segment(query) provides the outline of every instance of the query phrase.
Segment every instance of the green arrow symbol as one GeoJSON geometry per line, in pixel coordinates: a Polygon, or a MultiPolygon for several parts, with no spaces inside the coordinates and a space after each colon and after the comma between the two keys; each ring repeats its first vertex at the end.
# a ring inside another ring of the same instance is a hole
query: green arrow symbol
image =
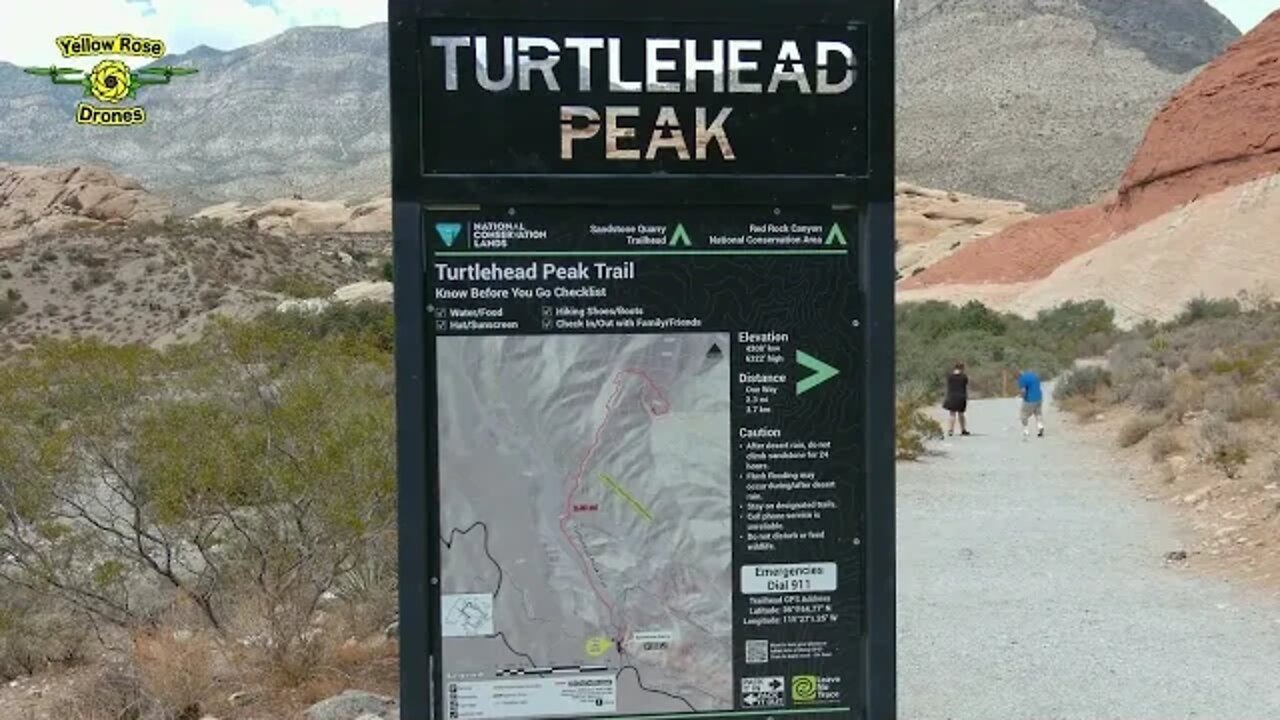
{"type": "Polygon", "coordinates": [[[847,242],[842,230],[838,223],[833,223],[832,227],[825,239],[825,245],[842,245],[847,246],[847,242]]]}
{"type": "Polygon", "coordinates": [[[800,395],[825,382],[839,374],[839,370],[816,358],[800,350],[796,350],[796,362],[814,373],[796,382],[796,394],[800,395]]]}
{"type": "Polygon", "coordinates": [[[690,239],[682,224],[678,224],[673,233],[669,245],[670,246],[682,245],[687,246],[691,245],[690,239]]]}

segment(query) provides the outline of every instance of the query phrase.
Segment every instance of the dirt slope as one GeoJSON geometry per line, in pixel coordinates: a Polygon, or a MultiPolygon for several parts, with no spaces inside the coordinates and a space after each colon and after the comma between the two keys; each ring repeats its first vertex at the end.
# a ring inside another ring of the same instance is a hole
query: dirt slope
{"type": "Polygon", "coordinates": [[[937,299],[960,303],[975,299],[997,308],[1029,316],[1069,300],[1102,299],[1115,308],[1119,325],[1131,326],[1146,319],[1164,321],[1174,318],[1188,301],[1196,297],[1231,297],[1242,291],[1280,298],[1280,189],[1280,174],[1232,187],[1183,206],[1065,262],[1044,279],[1032,282],[973,284],[940,284],[898,292],[899,301],[937,299]]]}
{"type": "Polygon", "coordinates": [[[0,252],[0,356],[44,338],[96,338],[113,343],[141,342],[160,345],[197,336],[212,316],[243,317],[274,308],[287,298],[324,297],[340,287],[375,277],[390,244],[388,235],[320,235],[301,238],[284,238],[240,228],[228,228],[212,223],[172,221],[164,225],[136,225],[45,235],[0,252]]]}
{"type": "Polygon", "coordinates": [[[1275,120],[1280,116],[1280,15],[1278,11],[1230,48],[1178,92],[1158,114],[1115,192],[1102,202],[1037,218],[967,247],[900,285],[905,291],[943,284],[1020,283],[1045,278],[1063,263],[1195,199],[1235,185],[1280,172],[1280,137],[1275,120]]]}

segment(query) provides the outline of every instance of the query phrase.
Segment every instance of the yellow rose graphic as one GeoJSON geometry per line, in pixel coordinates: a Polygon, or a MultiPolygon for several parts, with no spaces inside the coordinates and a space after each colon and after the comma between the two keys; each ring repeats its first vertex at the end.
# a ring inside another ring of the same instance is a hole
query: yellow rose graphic
{"type": "Polygon", "coordinates": [[[129,94],[132,83],[132,76],[128,67],[122,62],[118,60],[103,60],[95,65],[90,75],[90,91],[95,98],[103,102],[118,103],[129,94]]]}

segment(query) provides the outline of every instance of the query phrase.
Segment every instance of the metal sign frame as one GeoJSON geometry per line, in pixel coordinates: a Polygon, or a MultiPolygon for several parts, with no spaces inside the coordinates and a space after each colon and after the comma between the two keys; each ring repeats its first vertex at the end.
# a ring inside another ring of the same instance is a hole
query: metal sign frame
{"type": "Polygon", "coordinates": [[[864,411],[866,541],[863,646],[862,715],[869,720],[896,719],[894,340],[894,0],[747,0],[648,0],[642,3],[614,3],[597,0],[543,0],[514,4],[507,0],[389,0],[389,36],[396,339],[399,534],[401,718],[431,720],[438,607],[434,607],[430,582],[438,559],[440,530],[435,505],[436,446],[434,329],[426,311],[432,291],[425,271],[430,259],[422,241],[425,208],[490,204],[701,205],[750,206],[822,205],[837,209],[859,209],[862,225],[854,251],[860,256],[860,277],[850,279],[862,288],[863,327],[862,368],[864,411]],[[419,42],[421,24],[435,20],[509,21],[521,18],[616,23],[641,21],[720,22],[760,22],[786,25],[866,23],[869,29],[866,71],[869,125],[866,129],[869,174],[858,176],[551,175],[547,174],[444,175],[425,172],[421,162],[424,122],[431,109],[424,106],[419,42]]]}

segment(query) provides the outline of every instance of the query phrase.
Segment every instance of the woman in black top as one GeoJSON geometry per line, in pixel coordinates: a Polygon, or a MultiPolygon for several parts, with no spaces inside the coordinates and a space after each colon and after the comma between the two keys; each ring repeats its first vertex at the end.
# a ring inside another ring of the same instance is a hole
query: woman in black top
{"type": "Polygon", "coordinates": [[[963,363],[957,363],[952,372],[946,377],[946,394],[943,405],[944,409],[950,412],[949,435],[954,435],[956,422],[958,416],[962,436],[970,435],[966,425],[965,413],[967,408],[967,395],[968,379],[963,363]]]}

